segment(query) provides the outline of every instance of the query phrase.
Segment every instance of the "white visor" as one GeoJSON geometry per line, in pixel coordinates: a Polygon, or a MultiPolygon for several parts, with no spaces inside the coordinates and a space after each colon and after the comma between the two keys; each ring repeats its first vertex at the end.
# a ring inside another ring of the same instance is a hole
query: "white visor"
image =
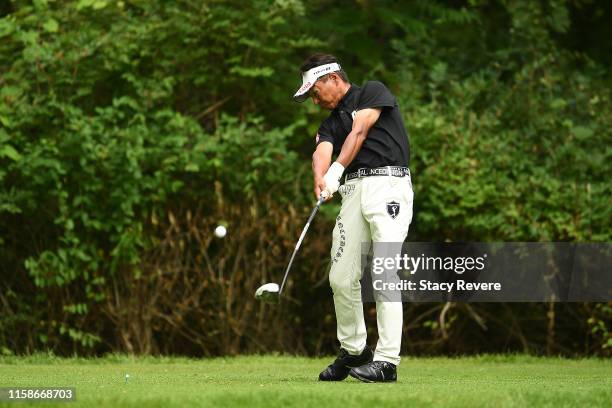
{"type": "Polygon", "coordinates": [[[294,100],[298,102],[302,102],[308,98],[308,92],[312,86],[313,86],[317,79],[329,73],[341,70],[340,64],[336,63],[331,63],[329,64],[321,65],[313,68],[302,74],[302,78],[303,80],[302,85],[294,95],[294,100]]]}

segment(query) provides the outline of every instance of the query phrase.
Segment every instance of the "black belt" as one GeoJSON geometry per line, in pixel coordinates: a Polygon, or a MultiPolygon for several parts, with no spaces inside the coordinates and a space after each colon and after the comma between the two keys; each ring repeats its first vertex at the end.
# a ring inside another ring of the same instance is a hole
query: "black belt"
{"type": "Polygon", "coordinates": [[[374,176],[384,176],[403,177],[407,175],[409,176],[410,172],[407,167],[391,166],[385,166],[387,167],[367,168],[360,168],[357,172],[348,173],[345,178],[345,182],[353,179],[374,176]]]}

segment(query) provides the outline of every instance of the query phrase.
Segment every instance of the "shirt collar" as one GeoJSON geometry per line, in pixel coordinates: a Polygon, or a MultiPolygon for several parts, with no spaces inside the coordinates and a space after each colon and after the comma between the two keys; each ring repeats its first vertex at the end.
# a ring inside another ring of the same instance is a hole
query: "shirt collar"
{"type": "Polygon", "coordinates": [[[349,88],[337,105],[336,108],[337,109],[342,106],[347,106],[348,102],[351,98],[351,94],[352,95],[356,92],[358,88],[355,84],[351,84],[349,88]]]}

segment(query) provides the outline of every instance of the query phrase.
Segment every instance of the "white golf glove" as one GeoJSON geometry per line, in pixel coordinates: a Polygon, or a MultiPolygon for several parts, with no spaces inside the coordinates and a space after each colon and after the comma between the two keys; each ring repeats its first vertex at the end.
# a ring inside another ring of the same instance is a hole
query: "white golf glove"
{"type": "Polygon", "coordinates": [[[336,161],[331,165],[326,173],[323,178],[326,188],[323,193],[325,198],[330,197],[338,190],[339,186],[339,181],[345,169],[343,165],[336,161]]]}

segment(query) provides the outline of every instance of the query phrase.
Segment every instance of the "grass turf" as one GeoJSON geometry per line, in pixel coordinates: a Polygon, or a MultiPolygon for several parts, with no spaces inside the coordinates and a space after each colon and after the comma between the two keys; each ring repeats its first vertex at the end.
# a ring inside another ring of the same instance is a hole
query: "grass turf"
{"type": "MultiPolygon", "coordinates": [[[[351,378],[339,383],[322,383],[317,381],[318,373],[332,358],[318,359],[284,356],[251,356],[194,360],[182,358],[167,358],[112,356],[100,359],[67,359],[39,355],[28,357],[0,357],[0,387],[76,386],[76,403],[44,403],[43,406],[150,407],[224,406],[275,407],[297,406],[320,407],[442,406],[447,407],[484,406],[507,407],[540,406],[557,407],[595,406],[612,407],[612,361],[593,359],[572,360],[557,358],[540,358],[518,355],[451,358],[404,358],[398,369],[398,382],[393,384],[365,384],[351,378]],[[125,383],[125,373],[131,376],[125,383]]],[[[0,405],[10,407],[41,406],[41,403],[4,403],[0,405]]]]}

